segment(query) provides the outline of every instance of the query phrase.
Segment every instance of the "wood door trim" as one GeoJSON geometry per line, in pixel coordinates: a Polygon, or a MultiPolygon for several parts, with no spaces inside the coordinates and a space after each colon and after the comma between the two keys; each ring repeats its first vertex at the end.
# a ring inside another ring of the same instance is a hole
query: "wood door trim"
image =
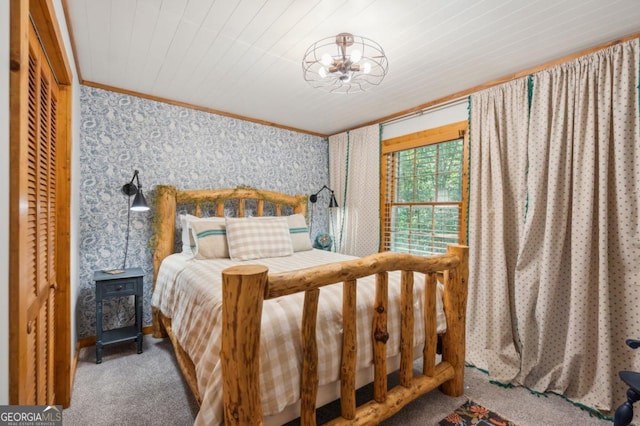
{"type": "Polygon", "coordinates": [[[65,408],[70,405],[73,380],[71,366],[72,351],[71,346],[71,276],[70,247],[71,211],[70,204],[71,182],[71,155],[72,133],[71,107],[72,103],[72,87],[68,85],[59,85],[58,98],[59,110],[67,113],[60,114],[58,124],[57,159],[57,191],[63,195],[57,204],[56,231],[57,236],[56,259],[57,280],[58,287],[55,299],[56,307],[56,312],[60,315],[56,324],[56,341],[54,363],[55,390],[59,403],[65,408]]]}
{"type": "Polygon", "coordinates": [[[53,5],[52,0],[31,0],[30,13],[38,31],[38,35],[47,53],[51,66],[59,85],[72,85],[72,74],[60,29],[53,5]]]}

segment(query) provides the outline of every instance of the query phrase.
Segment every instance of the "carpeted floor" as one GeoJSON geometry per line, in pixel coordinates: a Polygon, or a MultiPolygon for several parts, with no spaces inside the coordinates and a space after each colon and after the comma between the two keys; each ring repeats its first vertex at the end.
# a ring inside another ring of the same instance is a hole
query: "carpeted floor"
{"type": "MultiPolygon", "coordinates": [[[[76,372],[71,404],[63,413],[63,421],[66,426],[103,425],[191,425],[197,413],[197,405],[181,375],[169,339],[156,339],[145,335],[143,354],[136,354],[135,343],[125,343],[106,346],[103,351],[103,363],[95,365],[95,346],[81,350],[76,372]]],[[[476,369],[466,368],[465,395],[457,398],[447,397],[436,390],[411,403],[395,416],[385,421],[383,425],[415,426],[436,425],[446,416],[470,399],[521,426],[568,426],[581,425],[585,426],[612,425],[611,422],[595,418],[557,396],[537,397],[522,388],[506,389],[489,383],[486,375],[476,369]]],[[[339,410],[338,404],[318,410],[319,425],[339,410]]]]}

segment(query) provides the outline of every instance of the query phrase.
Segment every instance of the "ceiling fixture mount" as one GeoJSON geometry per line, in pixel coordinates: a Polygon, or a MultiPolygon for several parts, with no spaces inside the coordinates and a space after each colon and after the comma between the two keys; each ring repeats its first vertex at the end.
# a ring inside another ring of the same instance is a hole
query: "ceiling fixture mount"
{"type": "Polygon", "coordinates": [[[325,38],[314,43],[306,51],[302,63],[304,79],[313,87],[318,88],[334,93],[351,93],[365,91],[374,86],[379,85],[387,73],[388,61],[381,46],[372,40],[361,36],[355,36],[349,33],[341,33],[336,36],[325,38]]]}

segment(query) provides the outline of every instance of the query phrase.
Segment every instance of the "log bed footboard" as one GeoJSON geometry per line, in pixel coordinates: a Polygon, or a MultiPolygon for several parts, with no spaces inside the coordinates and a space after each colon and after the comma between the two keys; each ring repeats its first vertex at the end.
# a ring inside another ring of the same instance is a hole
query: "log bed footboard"
{"type": "Polygon", "coordinates": [[[464,385],[465,320],[468,269],[468,247],[452,245],[448,249],[448,254],[427,258],[397,253],[380,253],[360,259],[290,272],[269,275],[266,267],[257,265],[237,266],[223,270],[223,337],[221,354],[225,421],[227,425],[250,425],[261,424],[262,414],[259,380],[259,363],[260,331],[263,301],[299,292],[305,292],[302,324],[301,425],[316,425],[315,404],[318,385],[318,359],[315,332],[319,291],[322,286],[343,282],[343,338],[340,379],[341,418],[331,421],[332,425],[377,423],[393,415],[414,399],[440,386],[445,395],[462,396],[464,385]],[[356,312],[357,278],[376,274],[376,303],[372,326],[374,370],[374,399],[356,408],[355,395],[356,356],[357,352],[355,318],[356,312]],[[388,337],[386,313],[387,309],[387,271],[402,270],[401,311],[400,384],[387,392],[386,343],[388,337]],[[425,301],[425,346],[423,354],[423,373],[413,377],[413,337],[414,323],[413,300],[413,272],[423,272],[426,278],[425,301]],[[436,331],[435,320],[436,279],[434,274],[444,270],[445,290],[443,299],[448,331],[442,335],[442,361],[435,366],[436,331]]]}

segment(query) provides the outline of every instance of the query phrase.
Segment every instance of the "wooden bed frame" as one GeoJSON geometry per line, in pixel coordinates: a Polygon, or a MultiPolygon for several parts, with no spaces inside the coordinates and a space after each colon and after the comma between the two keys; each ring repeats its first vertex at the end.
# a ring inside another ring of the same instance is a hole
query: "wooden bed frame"
{"type": "MultiPolygon", "coordinates": [[[[266,267],[256,264],[231,267],[223,271],[223,310],[221,359],[225,424],[262,425],[262,413],[259,374],[260,332],[263,301],[305,291],[301,337],[303,356],[301,383],[300,419],[302,425],[315,425],[316,396],[318,389],[316,330],[318,300],[321,286],[343,282],[343,347],[341,357],[340,390],[341,416],[329,424],[375,424],[393,415],[414,399],[438,387],[447,395],[461,396],[464,388],[465,323],[468,270],[468,247],[451,245],[446,255],[427,257],[385,252],[349,261],[284,273],[269,274],[266,267]],[[376,275],[376,291],[372,325],[374,377],[374,399],[358,407],[355,398],[357,340],[355,327],[357,278],[376,275]],[[401,270],[401,335],[399,385],[387,391],[387,343],[388,271],[401,270]],[[424,312],[425,339],[422,374],[413,376],[413,332],[414,328],[413,295],[414,271],[426,274],[424,312]],[[443,301],[448,330],[442,336],[442,361],[436,365],[436,274],[442,274],[445,286],[443,301]]],[[[237,200],[237,216],[244,217],[247,200],[255,200],[254,216],[263,216],[265,202],[275,204],[275,215],[280,215],[285,205],[295,213],[307,214],[307,195],[292,196],[245,187],[220,190],[178,190],[172,186],[157,186],[154,267],[154,286],[162,259],[174,252],[177,204],[194,205],[194,214],[200,217],[203,206],[215,206],[216,216],[224,216],[226,201],[237,200]]],[[[152,307],[153,337],[171,337],[181,369],[197,400],[201,401],[196,381],[194,364],[179,344],[171,329],[171,320],[152,307]]]]}

